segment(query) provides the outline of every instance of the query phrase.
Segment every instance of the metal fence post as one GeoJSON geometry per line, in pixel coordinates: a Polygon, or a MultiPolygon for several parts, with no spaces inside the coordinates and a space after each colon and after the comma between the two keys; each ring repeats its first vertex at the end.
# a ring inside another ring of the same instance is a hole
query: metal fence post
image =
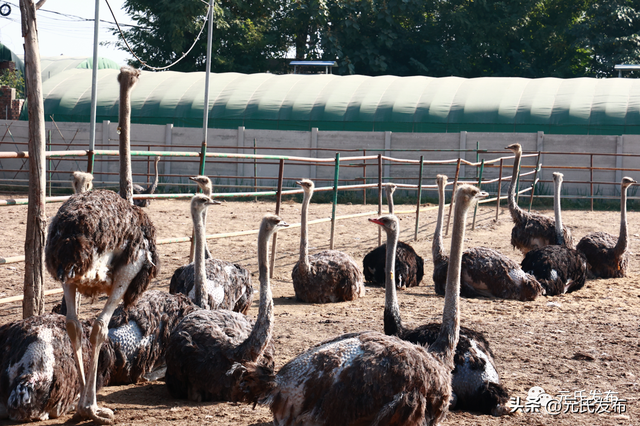
{"type": "MultiPolygon", "coordinates": [[[[279,216],[280,212],[281,200],[283,183],[284,165],[284,159],[280,159],[279,166],[279,171],[277,192],[276,199],[276,209],[275,214],[279,216]]],[[[272,250],[270,262],[270,278],[273,278],[274,269],[276,253],[277,243],[277,233],[274,233],[272,237],[272,250]]]]}
{"type": "Polygon", "coordinates": [[[417,202],[416,213],[416,217],[414,237],[414,241],[417,241],[418,237],[420,212],[421,198],[423,175],[424,157],[422,154],[420,157],[420,165],[419,172],[418,187],[417,202]]]}
{"type": "Polygon", "coordinates": [[[334,180],[333,199],[332,211],[331,224],[330,247],[332,251],[334,248],[334,236],[335,226],[336,208],[338,192],[339,168],[340,157],[340,153],[336,151],[335,162],[334,180]]]}

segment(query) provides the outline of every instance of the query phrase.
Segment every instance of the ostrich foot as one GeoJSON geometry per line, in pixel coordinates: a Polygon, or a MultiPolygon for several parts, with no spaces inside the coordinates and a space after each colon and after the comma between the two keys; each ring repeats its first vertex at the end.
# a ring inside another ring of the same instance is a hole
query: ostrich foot
{"type": "Polygon", "coordinates": [[[73,417],[73,421],[91,420],[95,423],[101,425],[106,425],[114,423],[115,417],[113,411],[105,407],[99,407],[97,405],[93,406],[87,407],[82,408],[78,407],[74,416],[73,417]]]}

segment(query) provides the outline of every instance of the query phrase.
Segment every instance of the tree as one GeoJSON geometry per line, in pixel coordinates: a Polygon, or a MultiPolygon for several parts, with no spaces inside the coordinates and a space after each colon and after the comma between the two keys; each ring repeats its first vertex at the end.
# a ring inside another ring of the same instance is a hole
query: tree
{"type": "Polygon", "coordinates": [[[0,74],[0,86],[8,86],[16,89],[16,98],[20,99],[24,99],[25,93],[25,83],[24,78],[21,71],[17,70],[13,70],[5,69],[0,74]]]}

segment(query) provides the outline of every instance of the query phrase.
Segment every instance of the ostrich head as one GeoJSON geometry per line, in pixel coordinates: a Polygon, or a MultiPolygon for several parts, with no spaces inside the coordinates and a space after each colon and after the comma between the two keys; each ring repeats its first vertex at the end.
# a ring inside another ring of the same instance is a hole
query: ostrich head
{"type": "Polygon", "coordinates": [[[314,182],[308,179],[302,179],[301,181],[297,181],[296,183],[303,188],[304,192],[307,193],[312,193],[315,187],[314,182]]]}
{"type": "Polygon", "coordinates": [[[93,175],[89,173],[74,171],[73,174],[73,180],[72,184],[73,188],[75,194],[77,194],[89,191],[93,189],[93,175]]]}
{"type": "Polygon", "coordinates": [[[264,230],[266,236],[270,237],[273,233],[278,231],[279,229],[284,228],[290,225],[278,216],[273,214],[266,214],[263,218],[260,230],[261,234],[264,230]]]}
{"type": "Polygon", "coordinates": [[[128,66],[124,66],[120,68],[120,72],[118,75],[117,79],[120,85],[128,88],[132,88],[137,82],[141,73],[141,71],[132,67],[128,66]]]}
{"type": "Polygon", "coordinates": [[[385,186],[386,190],[389,195],[393,195],[396,189],[397,189],[397,185],[392,183],[387,183],[385,186]]]}
{"type": "Polygon", "coordinates": [[[438,186],[446,186],[448,181],[448,177],[446,175],[442,174],[438,174],[436,177],[436,181],[438,186]]]}
{"type": "Polygon", "coordinates": [[[213,200],[207,196],[202,194],[197,194],[192,198],[191,203],[191,211],[192,217],[197,217],[197,215],[202,213],[209,205],[221,204],[222,203],[216,200],[213,200]]]}
{"type": "Polygon", "coordinates": [[[516,143],[504,147],[506,149],[511,151],[515,153],[513,154],[522,153],[522,149],[520,144],[516,143]]]}
{"type": "Polygon", "coordinates": [[[563,174],[559,172],[554,172],[553,175],[554,182],[562,183],[563,181],[563,174]]]}
{"type": "Polygon", "coordinates": [[[377,218],[373,218],[367,219],[371,222],[378,225],[388,234],[392,232],[397,232],[399,225],[399,221],[397,217],[392,214],[381,216],[377,218]]]}
{"type": "Polygon", "coordinates": [[[189,179],[195,182],[203,192],[206,196],[212,194],[212,185],[211,181],[207,176],[199,175],[200,176],[189,177],[189,179]]]}
{"type": "Polygon", "coordinates": [[[632,185],[637,184],[637,181],[629,177],[623,177],[621,183],[622,189],[624,190],[628,188],[628,187],[632,185]]]}

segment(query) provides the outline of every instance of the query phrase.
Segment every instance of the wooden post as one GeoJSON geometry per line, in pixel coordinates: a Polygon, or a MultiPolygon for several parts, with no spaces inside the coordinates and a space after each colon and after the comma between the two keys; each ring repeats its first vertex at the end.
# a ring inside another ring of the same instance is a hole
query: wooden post
{"type": "Polygon", "coordinates": [[[496,216],[495,221],[497,222],[498,220],[499,212],[501,201],[501,186],[502,182],[503,166],[503,159],[500,159],[500,164],[498,184],[497,194],[496,211],[496,216]]]}
{"type": "MultiPolygon", "coordinates": [[[[280,159],[279,168],[278,185],[277,189],[276,202],[276,209],[275,214],[278,215],[280,214],[281,200],[283,184],[284,164],[284,159],[280,159]]],[[[272,235],[272,251],[270,261],[270,278],[273,278],[274,269],[276,253],[277,245],[277,232],[272,235]]]]}
{"type": "Polygon", "coordinates": [[[423,175],[424,157],[422,154],[420,157],[420,165],[419,172],[418,187],[417,202],[416,213],[416,217],[414,237],[414,241],[417,241],[418,237],[420,212],[421,198],[423,175]]]}
{"type": "MultiPolygon", "coordinates": [[[[254,158],[254,192],[257,192],[257,158],[254,158]]],[[[257,147],[257,142],[255,137],[254,140],[254,145],[253,154],[256,155],[257,147]]],[[[257,196],[254,197],[254,202],[257,202],[257,196]]]]}
{"type": "Polygon", "coordinates": [[[540,168],[541,154],[539,151],[536,164],[536,167],[534,171],[534,175],[533,180],[530,196],[529,204],[529,208],[528,211],[531,212],[533,197],[534,197],[537,178],[540,168]]]}
{"type": "Polygon", "coordinates": [[[330,244],[330,249],[333,250],[334,248],[334,236],[336,216],[336,210],[338,191],[339,174],[340,158],[340,153],[337,151],[335,159],[334,182],[333,196],[332,211],[331,223],[330,244]]]}
{"type": "MultiPolygon", "coordinates": [[[[482,160],[479,172],[478,181],[477,185],[478,189],[481,189],[484,166],[484,164],[485,160],[483,158],[482,160]]],[[[472,226],[472,230],[475,230],[475,226],[477,213],[478,205],[480,203],[475,203],[474,213],[472,226]]]]}
{"type": "Polygon", "coordinates": [[[453,185],[452,192],[452,196],[450,204],[450,207],[447,219],[447,225],[446,229],[445,236],[448,235],[450,221],[452,213],[457,185],[459,176],[461,162],[461,158],[459,158],[457,164],[457,166],[453,185]]]}
{"type": "Polygon", "coordinates": [[[29,142],[28,146],[29,158],[29,192],[27,224],[25,243],[25,265],[23,311],[23,318],[44,314],[44,284],[46,225],[45,199],[46,195],[46,148],[45,126],[38,37],[36,21],[36,9],[44,5],[44,0],[40,1],[37,6],[30,0],[20,0],[20,5],[25,54],[24,58],[25,68],[25,81],[27,93],[29,122],[29,142]]]}
{"type": "Polygon", "coordinates": [[[593,213],[594,208],[593,189],[593,154],[591,154],[590,157],[590,198],[591,196],[590,202],[591,210],[593,213]]]}
{"type": "MultiPolygon", "coordinates": [[[[365,186],[367,182],[366,179],[366,170],[367,166],[366,164],[366,160],[363,160],[363,183],[365,186]]],[[[366,196],[367,188],[364,188],[363,191],[363,205],[366,205],[366,196]]],[[[363,157],[366,157],[366,150],[363,150],[363,157]]]]}
{"type": "MultiPolygon", "coordinates": [[[[382,215],[382,155],[378,153],[378,216],[382,215]]],[[[382,245],[381,244],[381,229],[382,228],[378,227],[378,246],[382,245]]]]}

